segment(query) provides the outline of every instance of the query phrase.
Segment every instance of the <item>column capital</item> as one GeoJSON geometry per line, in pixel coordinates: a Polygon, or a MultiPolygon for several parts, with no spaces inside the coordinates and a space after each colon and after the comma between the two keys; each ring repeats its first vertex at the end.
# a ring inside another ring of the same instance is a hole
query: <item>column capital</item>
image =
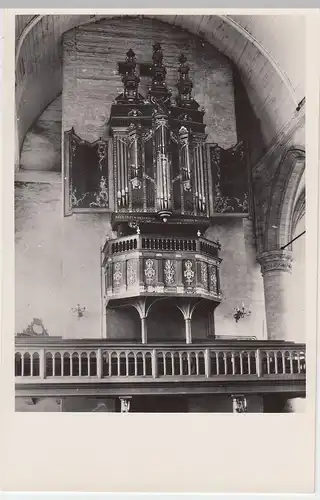
{"type": "Polygon", "coordinates": [[[292,269],[292,263],[293,259],[291,251],[283,250],[272,250],[263,252],[258,255],[257,260],[261,266],[261,272],[263,276],[266,272],[274,271],[283,271],[291,273],[292,269]]]}

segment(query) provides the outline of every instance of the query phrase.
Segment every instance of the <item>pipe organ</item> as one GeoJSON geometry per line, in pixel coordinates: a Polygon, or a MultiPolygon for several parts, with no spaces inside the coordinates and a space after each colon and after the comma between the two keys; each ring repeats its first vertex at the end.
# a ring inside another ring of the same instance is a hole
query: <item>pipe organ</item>
{"type": "Polygon", "coordinates": [[[113,144],[115,214],[114,219],[115,224],[126,221],[129,216],[138,223],[157,221],[172,224],[183,221],[184,217],[188,217],[188,223],[193,222],[204,226],[209,217],[208,182],[205,146],[205,126],[203,122],[204,111],[199,109],[199,104],[191,97],[192,83],[189,77],[189,66],[184,55],[179,58],[179,77],[177,85],[179,95],[176,100],[172,99],[171,93],[166,84],[166,69],[163,63],[163,55],[160,44],[154,44],[153,49],[153,61],[151,69],[152,80],[146,97],[142,96],[138,90],[140,79],[135,70],[136,66],[135,54],[132,50],[128,51],[125,63],[122,63],[124,91],[117,98],[112,107],[109,122],[113,144]]]}
{"type": "MultiPolygon", "coordinates": [[[[193,85],[189,75],[190,68],[184,55],[179,58],[178,79],[177,85],[178,95],[174,101],[166,83],[166,69],[163,63],[163,53],[159,43],[153,45],[153,57],[150,69],[151,82],[146,97],[139,93],[140,78],[136,70],[135,53],[130,49],[126,55],[126,61],[121,64],[124,88],[111,107],[109,123],[113,155],[114,210],[112,216],[112,225],[117,234],[117,238],[106,241],[102,253],[102,265],[104,272],[105,308],[136,307],[141,319],[141,338],[143,343],[147,343],[147,317],[156,302],[161,299],[169,300],[181,313],[185,322],[185,338],[187,343],[192,342],[191,323],[193,312],[201,303],[204,327],[209,336],[213,335],[213,311],[222,299],[219,274],[219,256],[220,244],[206,239],[202,234],[209,225],[209,182],[206,155],[206,137],[203,111],[191,95],[193,85]]],[[[174,332],[178,335],[178,324],[174,332]]]]}
{"type": "Polygon", "coordinates": [[[142,340],[146,343],[146,318],[154,302],[160,299],[169,299],[184,316],[187,342],[192,342],[191,325],[193,312],[198,305],[207,322],[207,330],[212,337],[213,329],[213,311],[222,299],[219,270],[221,260],[219,256],[220,243],[208,240],[204,235],[213,215],[228,212],[246,212],[248,205],[245,183],[239,181],[245,179],[245,157],[242,143],[226,151],[218,145],[206,143],[204,111],[192,96],[193,84],[189,75],[190,68],[183,53],[179,58],[177,72],[177,94],[174,99],[166,81],[166,69],[160,44],[156,42],[153,46],[152,62],[147,68],[150,83],[145,96],[139,92],[140,79],[135,54],[131,48],[127,53],[125,61],[120,63],[123,89],[112,104],[108,124],[110,133],[108,139],[101,139],[91,144],[76,135],[73,129],[65,134],[66,154],[66,178],[69,184],[65,192],[66,208],[69,200],[69,212],[85,210],[111,212],[111,226],[117,237],[106,242],[102,251],[102,276],[104,309],[130,305],[138,310],[141,321],[142,340]]]}

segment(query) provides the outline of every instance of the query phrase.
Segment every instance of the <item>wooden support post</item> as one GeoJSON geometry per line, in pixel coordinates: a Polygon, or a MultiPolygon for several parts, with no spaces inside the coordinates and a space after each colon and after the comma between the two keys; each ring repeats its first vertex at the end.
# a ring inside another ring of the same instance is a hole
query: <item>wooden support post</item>
{"type": "Polygon", "coordinates": [[[97,378],[100,379],[102,378],[102,351],[103,350],[99,349],[97,351],[97,378]]]}
{"type": "Polygon", "coordinates": [[[146,344],[147,342],[147,328],[146,317],[141,317],[141,334],[142,344],[146,344]]]}
{"type": "Polygon", "coordinates": [[[185,322],[186,338],[186,342],[187,344],[191,344],[192,342],[191,323],[191,319],[189,318],[185,318],[185,322]]]}
{"type": "Polygon", "coordinates": [[[41,379],[44,379],[46,375],[45,370],[45,350],[43,349],[41,349],[39,355],[39,374],[41,379]]]}

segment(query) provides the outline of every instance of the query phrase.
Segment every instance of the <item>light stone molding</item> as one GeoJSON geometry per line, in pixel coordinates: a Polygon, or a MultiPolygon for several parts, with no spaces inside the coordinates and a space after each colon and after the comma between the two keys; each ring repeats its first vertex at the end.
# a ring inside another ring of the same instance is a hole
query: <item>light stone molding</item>
{"type": "Polygon", "coordinates": [[[261,272],[263,276],[266,272],[274,271],[283,271],[291,273],[292,269],[292,263],[293,259],[291,251],[281,250],[273,250],[261,253],[257,258],[257,259],[261,266],[261,272]]]}

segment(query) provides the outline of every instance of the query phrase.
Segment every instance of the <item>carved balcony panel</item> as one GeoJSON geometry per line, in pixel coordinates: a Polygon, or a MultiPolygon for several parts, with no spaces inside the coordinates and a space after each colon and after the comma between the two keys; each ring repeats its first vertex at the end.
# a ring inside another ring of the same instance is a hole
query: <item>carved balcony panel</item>
{"type": "Polygon", "coordinates": [[[103,265],[105,277],[105,286],[106,296],[108,300],[144,295],[179,296],[195,296],[209,299],[220,303],[222,296],[220,287],[219,268],[221,260],[218,256],[219,244],[203,238],[172,238],[157,236],[136,234],[132,236],[127,236],[107,241],[103,249],[103,265]]]}

